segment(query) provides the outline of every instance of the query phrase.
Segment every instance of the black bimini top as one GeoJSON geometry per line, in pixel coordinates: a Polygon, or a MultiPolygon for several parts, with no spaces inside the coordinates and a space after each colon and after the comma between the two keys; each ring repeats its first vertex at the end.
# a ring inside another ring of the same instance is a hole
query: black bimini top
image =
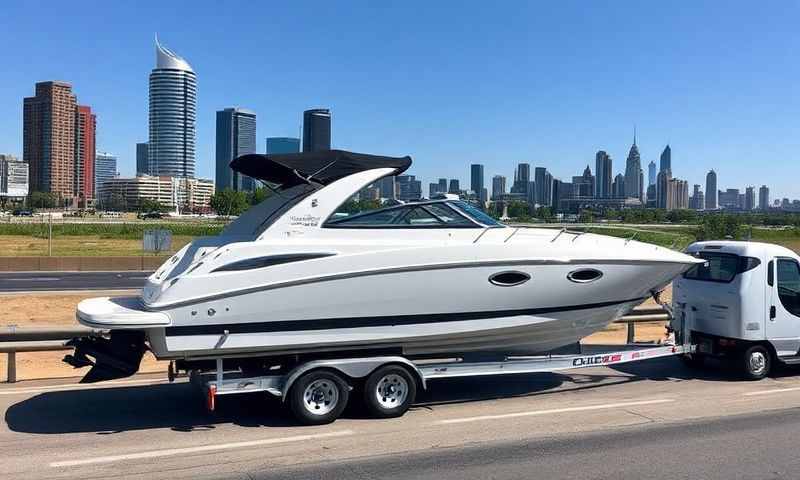
{"type": "Polygon", "coordinates": [[[338,150],[316,152],[281,154],[248,154],[236,158],[229,164],[233,170],[253,178],[287,187],[312,182],[327,185],[341,178],[363,171],[380,168],[395,168],[394,175],[400,174],[412,164],[411,157],[390,157],[356,153],[338,150]]]}

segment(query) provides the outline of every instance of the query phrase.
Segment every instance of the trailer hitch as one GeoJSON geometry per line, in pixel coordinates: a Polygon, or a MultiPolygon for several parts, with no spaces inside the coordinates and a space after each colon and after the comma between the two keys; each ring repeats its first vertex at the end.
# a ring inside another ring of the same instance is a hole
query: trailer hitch
{"type": "Polygon", "coordinates": [[[66,346],[74,347],[74,352],[65,356],[63,361],[76,368],[91,366],[89,372],[81,379],[80,383],[91,383],[108,380],[129,377],[138,371],[144,353],[148,348],[145,342],[144,332],[136,331],[115,330],[110,333],[108,338],[94,335],[82,337],[76,337],[66,342],[66,346]]]}

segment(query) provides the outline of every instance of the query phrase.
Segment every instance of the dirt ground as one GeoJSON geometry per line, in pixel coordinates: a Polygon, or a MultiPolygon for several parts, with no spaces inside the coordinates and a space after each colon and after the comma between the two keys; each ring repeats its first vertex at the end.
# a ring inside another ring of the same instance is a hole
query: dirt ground
{"type": "MultiPolygon", "coordinates": [[[[2,330],[13,324],[18,327],[35,327],[76,326],[75,311],[77,303],[84,299],[102,295],[96,292],[87,292],[74,294],[50,293],[0,295],[0,307],[4,313],[3,322],[0,326],[2,330]]],[[[82,376],[86,369],[78,371],[60,361],[68,351],[17,353],[17,380],[30,379],[74,377],[82,376]]],[[[582,343],[601,344],[620,344],[626,341],[626,324],[612,324],[607,329],[584,339],[582,343]]],[[[665,337],[664,321],[636,324],[636,341],[656,342],[665,337]]],[[[149,352],[142,363],[141,372],[166,372],[167,362],[159,362],[149,352]]],[[[7,355],[0,353],[0,381],[6,381],[7,355]]],[[[671,288],[664,292],[664,300],[671,301],[671,288]]],[[[642,306],[651,307],[656,306],[655,302],[649,300],[642,306]]]]}

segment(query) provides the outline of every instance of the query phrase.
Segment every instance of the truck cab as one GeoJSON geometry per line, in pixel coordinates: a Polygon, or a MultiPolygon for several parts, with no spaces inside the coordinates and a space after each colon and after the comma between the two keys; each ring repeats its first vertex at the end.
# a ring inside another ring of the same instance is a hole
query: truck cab
{"type": "Polygon", "coordinates": [[[673,304],[676,318],[685,318],[697,351],[688,359],[692,365],[701,365],[706,357],[713,356],[738,364],[749,379],[760,379],[767,375],[775,363],[800,363],[800,257],[788,248],[765,243],[734,241],[707,241],[694,243],[688,247],[686,253],[707,261],[694,267],[673,282],[673,304]]]}

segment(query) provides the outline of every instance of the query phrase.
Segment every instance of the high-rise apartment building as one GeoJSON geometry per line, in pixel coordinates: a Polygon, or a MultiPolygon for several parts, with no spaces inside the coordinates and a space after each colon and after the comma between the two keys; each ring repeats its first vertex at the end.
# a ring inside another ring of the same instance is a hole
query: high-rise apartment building
{"type": "Polygon", "coordinates": [[[541,206],[547,206],[549,203],[549,189],[547,183],[547,176],[549,175],[545,167],[536,167],[534,171],[534,204],[541,206]]]}
{"type": "Polygon", "coordinates": [[[484,165],[480,164],[472,164],[470,168],[470,189],[473,191],[480,203],[485,203],[488,199],[484,195],[484,165]]]}
{"type": "Polygon", "coordinates": [[[529,195],[529,186],[531,181],[530,172],[530,165],[526,163],[519,163],[515,172],[514,181],[511,188],[511,193],[520,195],[527,199],[529,195]]]}
{"type": "Polygon", "coordinates": [[[642,194],[642,187],[640,183],[642,177],[641,172],[641,161],[639,151],[636,142],[636,138],[634,134],[634,139],[626,161],[625,178],[625,196],[629,198],[637,198],[641,200],[642,194]]]}
{"type": "Polygon", "coordinates": [[[149,79],[149,116],[148,171],[150,175],[194,178],[195,174],[196,105],[197,87],[196,74],[188,62],[160,44],[156,38],[156,68],[152,70],[149,79]]]}
{"type": "Polygon", "coordinates": [[[612,186],[612,194],[613,198],[625,198],[625,177],[621,174],[617,174],[614,179],[612,186]]]}
{"type": "Polygon", "coordinates": [[[59,196],[63,199],[71,198],[75,195],[76,117],[77,101],[70,84],[58,81],[37,82],[35,89],[35,96],[25,98],[23,104],[23,161],[29,165],[30,185],[31,191],[49,192],[59,196]]]}
{"type": "Polygon", "coordinates": [[[655,185],[656,181],[657,173],[656,168],[656,164],[654,161],[650,161],[648,165],[648,186],[651,185],[655,185]]]}
{"type": "Polygon", "coordinates": [[[705,204],[705,210],[716,210],[718,207],[718,199],[717,176],[716,172],[712,168],[708,173],[706,177],[705,204]]]}
{"type": "Polygon", "coordinates": [[[266,140],[266,154],[277,154],[300,153],[300,139],[295,137],[268,137],[266,140]]]}
{"type": "Polygon", "coordinates": [[[234,171],[229,167],[232,160],[242,155],[256,153],[256,113],[240,108],[226,108],[216,112],[216,168],[215,187],[218,192],[228,189],[236,191],[254,191],[256,182],[251,178],[234,171]]]}
{"type": "Polygon", "coordinates": [[[729,188],[724,191],[720,191],[718,196],[719,208],[723,209],[732,210],[738,210],[742,208],[742,204],[740,190],[738,189],[729,188]]]}
{"type": "Polygon", "coordinates": [[[761,210],[768,210],[770,205],[769,200],[769,189],[766,185],[762,185],[759,189],[759,201],[758,208],[761,210]]]}
{"type": "Polygon", "coordinates": [[[116,178],[117,174],[117,157],[111,153],[103,152],[96,152],[95,156],[94,175],[94,181],[97,191],[99,191],[102,185],[112,179],[116,178]]]}
{"type": "Polygon", "coordinates": [[[596,167],[595,172],[596,184],[594,190],[597,198],[608,198],[612,197],[612,159],[605,151],[601,150],[596,153],[596,167]]]}
{"type": "Polygon", "coordinates": [[[378,189],[380,198],[383,198],[393,200],[397,199],[396,186],[396,176],[387,176],[380,179],[375,183],[378,189]]]}
{"type": "Polygon", "coordinates": [[[73,181],[74,195],[87,202],[95,198],[95,183],[94,174],[96,143],[96,117],[89,106],[77,106],[76,110],[75,131],[76,135],[75,146],[74,176],[73,181]]]}
{"type": "Polygon", "coordinates": [[[671,147],[667,144],[665,148],[662,152],[660,158],[660,167],[659,171],[671,170],[671,147]]]}
{"type": "Polygon", "coordinates": [[[447,193],[448,189],[448,182],[446,178],[439,178],[438,181],[438,192],[441,193],[447,193]]]}
{"type": "Polygon", "coordinates": [[[460,184],[458,179],[450,179],[449,181],[449,185],[447,193],[454,194],[460,194],[461,190],[460,188],[460,184]]]}
{"type": "Polygon", "coordinates": [[[331,149],[331,114],[329,109],[311,109],[305,111],[303,115],[303,152],[308,152],[325,151],[331,149]]]}
{"type": "Polygon", "coordinates": [[[397,188],[398,192],[397,199],[403,201],[417,200],[421,198],[421,181],[416,179],[414,175],[398,175],[396,178],[397,188]]]}
{"type": "Polygon", "coordinates": [[[493,200],[500,199],[506,194],[506,177],[499,175],[495,175],[492,180],[492,193],[491,197],[493,200]]]}
{"type": "Polygon", "coordinates": [[[656,208],[667,209],[668,207],[668,200],[670,183],[672,179],[671,170],[667,169],[659,172],[657,176],[656,189],[656,208]]]}
{"type": "Polygon", "coordinates": [[[756,208],[756,204],[755,187],[753,186],[746,187],[745,196],[744,209],[748,211],[754,210],[756,208]]]}
{"type": "Polygon", "coordinates": [[[149,171],[148,150],[148,142],[142,143],[136,143],[136,175],[147,175],[149,171]]]}

